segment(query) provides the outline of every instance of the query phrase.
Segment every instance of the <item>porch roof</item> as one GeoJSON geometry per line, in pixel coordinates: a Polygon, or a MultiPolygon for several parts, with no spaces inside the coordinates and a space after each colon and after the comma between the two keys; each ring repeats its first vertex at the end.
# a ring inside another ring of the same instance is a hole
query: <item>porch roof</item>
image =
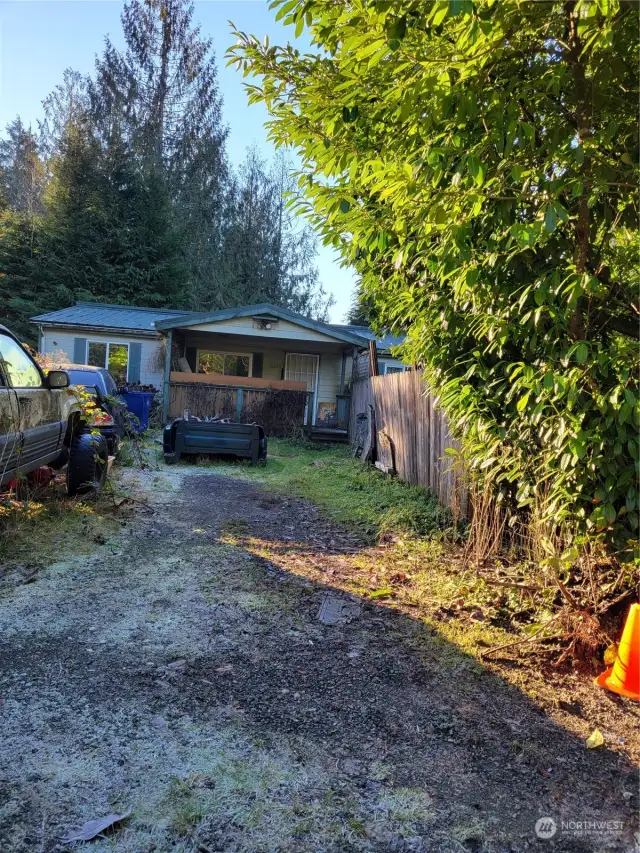
{"type": "Polygon", "coordinates": [[[352,344],[358,347],[366,347],[369,339],[359,334],[341,329],[324,322],[310,319],[287,309],[267,303],[236,307],[208,313],[186,314],[156,321],[155,325],[158,330],[166,330],[180,328],[187,329],[192,326],[245,317],[258,317],[262,319],[280,319],[285,320],[305,328],[313,330],[336,340],[352,344]]]}

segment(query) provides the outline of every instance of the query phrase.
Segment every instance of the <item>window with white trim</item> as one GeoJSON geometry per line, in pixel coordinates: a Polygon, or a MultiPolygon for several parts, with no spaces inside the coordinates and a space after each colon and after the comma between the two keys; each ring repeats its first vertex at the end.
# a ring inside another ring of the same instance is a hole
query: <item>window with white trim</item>
{"type": "Polygon", "coordinates": [[[197,372],[202,374],[223,375],[228,376],[249,377],[252,375],[252,355],[245,353],[229,353],[218,351],[198,350],[197,357],[197,372]]]}
{"type": "Polygon", "coordinates": [[[87,350],[86,363],[93,366],[107,368],[114,378],[117,384],[126,383],[127,379],[129,359],[129,344],[123,343],[96,341],[87,340],[87,350]]]}
{"type": "Polygon", "coordinates": [[[383,375],[391,374],[396,373],[405,372],[409,370],[409,366],[405,365],[395,365],[384,363],[383,366],[383,375]]]}

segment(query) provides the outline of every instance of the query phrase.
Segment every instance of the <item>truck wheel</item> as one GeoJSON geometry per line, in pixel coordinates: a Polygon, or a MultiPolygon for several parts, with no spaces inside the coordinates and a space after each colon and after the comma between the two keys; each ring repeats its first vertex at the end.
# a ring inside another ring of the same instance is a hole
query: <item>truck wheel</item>
{"type": "Polygon", "coordinates": [[[69,452],[69,460],[67,468],[67,492],[69,496],[99,491],[103,488],[107,475],[108,449],[106,439],[101,435],[93,435],[89,433],[82,433],[73,437],[69,452]]]}

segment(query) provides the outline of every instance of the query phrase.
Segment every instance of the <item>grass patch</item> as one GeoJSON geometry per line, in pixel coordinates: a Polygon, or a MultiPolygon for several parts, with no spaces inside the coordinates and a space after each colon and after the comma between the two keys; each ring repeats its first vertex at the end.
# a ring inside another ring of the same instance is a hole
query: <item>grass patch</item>
{"type": "Polygon", "coordinates": [[[224,467],[261,482],[280,493],[291,494],[308,499],[324,510],[327,515],[347,528],[355,531],[367,541],[374,541],[388,533],[405,532],[429,536],[451,526],[452,514],[439,504],[434,496],[421,487],[410,486],[352,458],[348,447],[337,445],[321,445],[270,438],[268,460],[266,466],[254,467],[245,463],[216,462],[216,465],[224,467]]]}
{"type": "Polygon", "coordinates": [[[118,524],[113,515],[113,503],[106,494],[97,498],[68,498],[63,487],[53,486],[39,489],[31,496],[18,501],[10,492],[0,496],[0,562],[8,568],[17,563],[32,566],[42,565],[64,557],[91,553],[118,529],[118,524]]]}

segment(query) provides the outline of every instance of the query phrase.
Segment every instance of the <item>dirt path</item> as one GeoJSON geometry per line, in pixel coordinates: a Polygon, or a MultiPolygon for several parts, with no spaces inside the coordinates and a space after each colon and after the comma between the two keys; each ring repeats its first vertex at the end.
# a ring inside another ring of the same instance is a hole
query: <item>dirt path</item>
{"type": "Polygon", "coordinates": [[[606,750],[586,751],[583,741],[556,724],[529,699],[445,643],[426,626],[394,610],[366,604],[351,622],[330,626],[320,623],[317,613],[330,588],[297,576],[281,564],[256,557],[246,543],[250,536],[277,542],[285,553],[320,562],[354,552],[359,544],[321,519],[314,508],[299,501],[273,496],[242,480],[203,469],[182,468],[138,475],[153,510],[141,511],[93,556],[54,564],[29,585],[16,588],[0,600],[0,850],[4,853],[50,853],[68,828],[111,811],[134,810],[131,818],[111,839],[92,842],[91,853],[180,853],[398,851],[563,851],[634,850],[632,818],[638,807],[632,768],[621,755],[606,750]],[[559,824],[552,840],[537,839],[533,825],[547,815],[559,824]],[[585,832],[563,828],[562,821],[620,821],[585,832]],[[223,539],[235,533],[236,545],[223,539]]]}

